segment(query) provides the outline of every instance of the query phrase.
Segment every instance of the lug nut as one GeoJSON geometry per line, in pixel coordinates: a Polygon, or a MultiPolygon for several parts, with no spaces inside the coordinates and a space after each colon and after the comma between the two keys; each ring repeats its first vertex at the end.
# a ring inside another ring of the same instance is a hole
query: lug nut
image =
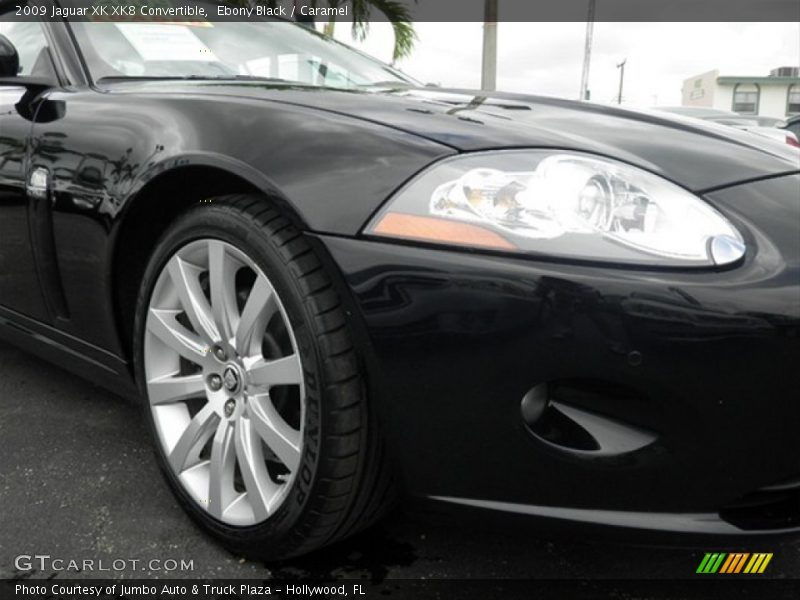
{"type": "Polygon", "coordinates": [[[227,355],[225,351],[221,346],[218,345],[214,347],[213,351],[214,355],[219,361],[223,362],[227,360],[227,355]]]}
{"type": "Polygon", "coordinates": [[[213,374],[209,376],[207,383],[209,387],[212,391],[217,391],[221,389],[223,384],[222,378],[217,374],[213,374]]]}
{"type": "Polygon", "coordinates": [[[233,413],[235,409],[236,405],[236,404],[235,400],[231,399],[225,403],[224,408],[224,412],[226,417],[230,417],[233,413]]]}

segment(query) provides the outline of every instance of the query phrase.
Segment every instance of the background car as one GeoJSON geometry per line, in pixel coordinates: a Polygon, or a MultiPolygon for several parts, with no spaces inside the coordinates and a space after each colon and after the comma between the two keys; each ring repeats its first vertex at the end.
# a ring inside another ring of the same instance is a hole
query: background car
{"type": "Polygon", "coordinates": [[[784,120],[775,118],[753,115],[744,116],[734,112],[708,108],[696,107],[655,107],[656,110],[697,118],[716,123],[733,127],[800,148],[796,132],[786,131],[784,120]]]}
{"type": "Polygon", "coordinates": [[[796,115],[786,121],[786,123],[783,128],[794,135],[796,139],[800,139],[800,115],[796,115]]]}
{"type": "Polygon", "coordinates": [[[0,46],[0,336],[140,402],[166,481],[185,510],[208,532],[239,553],[275,559],[301,554],[346,537],[380,518],[401,492],[429,501],[572,523],[722,535],[797,533],[800,405],[794,401],[800,354],[799,154],[793,149],[732,128],[552,98],[417,87],[407,76],[304,28],[287,22],[125,23],[15,21],[10,17],[0,46]]]}

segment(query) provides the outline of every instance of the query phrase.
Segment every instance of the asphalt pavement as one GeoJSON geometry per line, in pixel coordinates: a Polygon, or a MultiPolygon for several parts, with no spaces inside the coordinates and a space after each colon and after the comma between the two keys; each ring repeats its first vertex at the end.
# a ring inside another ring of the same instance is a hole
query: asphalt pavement
{"type": "MultiPolygon", "coordinates": [[[[133,567],[101,574],[105,577],[183,577],[328,579],[333,578],[361,578],[376,584],[390,585],[393,579],[447,578],[620,579],[692,579],[704,552],[718,548],[699,545],[656,545],[563,532],[538,533],[535,529],[493,523],[491,519],[447,515],[418,508],[401,508],[378,526],[351,539],[304,558],[268,565],[246,560],[227,551],[197,528],[175,503],[157,467],[138,409],[131,403],[39,359],[0,342],[0,578],[90,577],[89,572],[58,572],[49,566],[18,569],[18,555],[43,555],[70,560],[102,560],[106,565],[123,558],[133,567]],[[168,572],[146,566],[154,560],[192,560],[193,570],[168,572]]],[[[774,557],[763,577],[800,579],[800,540],[769,544],[774,557]]]]}

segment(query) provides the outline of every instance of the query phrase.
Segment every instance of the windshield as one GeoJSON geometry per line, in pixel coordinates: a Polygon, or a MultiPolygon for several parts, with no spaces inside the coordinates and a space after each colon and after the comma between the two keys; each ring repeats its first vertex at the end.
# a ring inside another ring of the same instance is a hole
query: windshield
{"type": "Polygon", "coordinates": [[[245,22],[216,22],[200,21],[163,23],[143,22],[73,22],[72,27],[93,79],[116,78],[187,78],[220,79],[252,78],[278,80],[323,87],[350,88],[377,85],[416,85],[414,81],[388,66],[341,44],[330,40],[308,28],[291,22],[275,21],[245,22]]]}

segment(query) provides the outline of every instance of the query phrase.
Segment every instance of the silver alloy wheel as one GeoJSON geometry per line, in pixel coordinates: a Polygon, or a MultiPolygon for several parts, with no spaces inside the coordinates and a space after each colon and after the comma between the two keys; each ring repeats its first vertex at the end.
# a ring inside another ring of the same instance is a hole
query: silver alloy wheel
{"type": "Polygon", "coordinates": [[[305,415],[305,391],[302,366],[293,331],[285,310],[270,281],[250,257],[232,245],[216,239],[202,239],[183,246],[168,261],[157,278],[147,311],[144,346],[144,366],[149,402],[159,441],[173,471],[188,494],[207,512],[220,521],[237,526],[249,526],[266,520],[282,505],[297,473],[303,448],[303,426],[305,415]]]}

